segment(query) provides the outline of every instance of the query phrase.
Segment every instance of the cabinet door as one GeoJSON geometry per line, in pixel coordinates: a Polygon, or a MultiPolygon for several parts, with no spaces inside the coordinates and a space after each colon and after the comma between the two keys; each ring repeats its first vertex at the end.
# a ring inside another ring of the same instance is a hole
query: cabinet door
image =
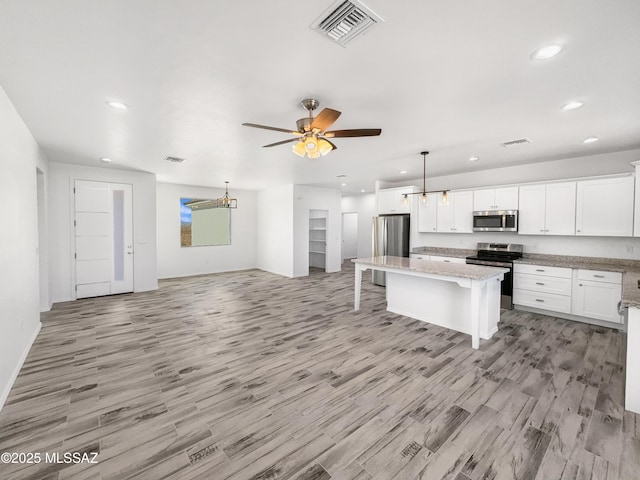
{"type": "Polygon", "coordinates": [[[397,214],[410,213],[411,209],[411,204],[413,200],[412,195],[409,195],[407,204],[405,205],[403,194],[405,193],[409,193],[413,190],[410,188],[399,189],[379,190],[377,193],[377,210],[378,214],[397,214]]]}
{"type": "Polygon", "coordinates": [[[572,314],[618,323],[623,323],[623,319],[617,314],[617,305],[621,298],[621,285],[616,284],[583,280],[576,280],[574,287],[572,307],[572,314]]]}
{"type": "Polygon", "coordinates": [[[505,187],[503,188],[496,188],[494,194],[494,204],[496,210],[517,210],[519,202],[518,193],[518,187],[505,187]]]}
{"type": "Polygon", "coordinates": [[[454,209],[453,205],[454,201],[454,194],[448,194],[448,202],[444,204],[441,194],[437,194],[437,214],[436,218],[437,232],[454,233],[454,209]]]}
{"type": "Polygon", "coordinates": [[[463,192],[455,192],[449,196],[453,196],[453,215],[454,219],[453,224],[455,233],[472,233],[473,225],[473,200],[474,196],[472,191],[465,191],[463,192]]]}
{"type": "Polygon", "coordinates": [[[495,204],[494,200],[495,200],[494,196],[495,190],[493,189],[486,189],[482,190],[475,190],[473,193],[473,210],[479,211],[488,210],[495,210],[494,206],[495,204]]]}
{"type": "Polygon", "coordinates": [[[545,185],[520,186],[519,197],[519,213],[518,220],[519,224],[518,233],[523,234],[541,235],[545,233],[545,212],[546,190],[545,185]]]}
{"type": "Polygon", "coordinates": [[[566,183],[556,183],[546,185],[546,204],[545,215],[546,219],[545,234],[550,235],[575,235],[576,211],[576,182],[568,182],[566,183]]]}
{"type": "Polygon", "coordinates": [[[417,194],[418,200],[418,232],[437,232],[437,203],[439,194],[427,194],[427,202],[425,205],[421,200],[421,196],[417,194]]]}
{"type": "Polygon", "coordinates": [[[576,227],[576,234],[586,236],[632,236],[633,230],[634,182],[634,177],[602,179],[581,181],[577,182],[576,227]]]}

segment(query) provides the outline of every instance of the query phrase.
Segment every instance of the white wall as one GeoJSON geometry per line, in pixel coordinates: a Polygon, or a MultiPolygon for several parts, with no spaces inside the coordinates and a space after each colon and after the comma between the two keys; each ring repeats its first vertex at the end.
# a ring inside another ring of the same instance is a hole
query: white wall
{"type": "Polygon", "coordinates": [[[0,158],[0,219],[1,230],[0,241],[0,409],[4,403],[21,366],[40,327],[40,319],[38,237],[38,217],[36,168],[46,171],[48,161],[2,88],[0,88],[0,143],[2,147],[0,158]]]}
{"type": "Polygon", "coordinates": [[[258,268],[273,273],[289,277],[294,277],[293,258],[293,184],[262,190],[257,193],[257,260],[258,268]]]}
{"type": "Polygon", "coordinates": [[[340,190],[300,185],[294,185],[294,211],[293,226],[294,230],[293,259],[294,277],[305,276],[309,275],[309,210],[328,210],[326,238],[326,272],[336,272],[341,270],[341,194],[340,190]]]}
{"type": "Polygon", "coordinates": [[[342,213],[354,212],[358,213],[358,258],[366,258],[372,256],[372,219],[376,214],[376,209],[375,194],[366,194],[342,197],[342,213]]]}
{"type": "MultiPolygon", "coordinates": [[[[619,152],[585,156],[524,165],[520,165],[435,177],[427,176],[427,190],[460,189],[489,186],[536,182],[569,178],[574,178],[633,172],[634,168],[629,163],[640,159],[640,149],[619,152]]],[[[422,185],[422,176],[393,184],[386,184],[384,188],[406,185],[422,185]]]]}
{"type": "Polygon", "coordinates": [[[72,290],[75,280],[75,271],[72,267],[73,247],[73,200],[72,189],[75,179],[129,184],[133,186],[134,281],[134,291],[139,292],[157,289],[157,249],[156,226],[156,185],[155,174],[111,168],[103,168],[51,162],[49,166],[49,201],[51,298],[53,302],[73,300],[72,290]]]}
{"type": "Polygon", "coordinates": [[[232,189],[230,196],[238,199],[238,209],[230,209],[231,221],[231,245],[225,245],[184,248],[180,246],[180,197],[214,199],[223,196],[226,190],[166,183],[157,183],[158,266],[159,278],[166,278],[256,268],[257,264],[257,196],[256,192],[232,189]]]}

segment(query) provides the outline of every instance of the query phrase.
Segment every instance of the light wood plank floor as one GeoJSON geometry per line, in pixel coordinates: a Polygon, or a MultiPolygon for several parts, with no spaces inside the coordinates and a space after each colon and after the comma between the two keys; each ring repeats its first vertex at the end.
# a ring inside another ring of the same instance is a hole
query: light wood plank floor
{"type": "Polygon", "coordinates": [[[353,267],[347,264],[341,274],[316,273],[307,278],[287,279],[258,270],[161,281],[159,291],[61,303],[43,317],[43,328],[0,415],[0,452],[98,452],[98,464],[0,465],[0,479],[296,479],[300,480],[373,479],[477,480],[482,479],[640,479],[640,417],[623,411],[625,336],[612,330],[516,311],[503,313],[499,334],[473,351],[469,336],[385,312],[384,289],[365,283],[360,312],[353,312],[353,267]]]}

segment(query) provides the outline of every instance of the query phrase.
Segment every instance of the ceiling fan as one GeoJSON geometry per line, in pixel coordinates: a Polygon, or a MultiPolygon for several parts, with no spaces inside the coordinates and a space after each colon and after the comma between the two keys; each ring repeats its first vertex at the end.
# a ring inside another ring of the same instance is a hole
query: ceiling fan
{"type": "Polygon", "coordinates": [[[319,101],[315,99],[305,99],[300,103],[308,112],[309,116],[296,121],[297,130],[293,130],[249,123],[242,123],[245,126],[283,132],[295,135],[294,138],[262,146],[271,147],[293,142],[297,142],[293,147],[293,152],[302,157],[306,155],[310,158],[317,158],[324,155],[337,148],[328,138],[356,137],[377,136],[381,134],[381,129],[355,129],[326,131],[337,120],[341,112],[325,107],[315,118],[312,113],[319,105],[319,101]]]}

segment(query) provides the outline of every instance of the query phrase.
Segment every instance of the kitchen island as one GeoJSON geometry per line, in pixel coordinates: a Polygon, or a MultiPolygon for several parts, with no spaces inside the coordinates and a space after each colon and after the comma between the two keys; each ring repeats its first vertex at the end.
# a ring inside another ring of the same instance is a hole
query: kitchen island
{"type": "Polygon", "coordinates": [[[500,283],[508,269],[503,268],[439,262],[412,258],[388,256],[353,259],[355,266],[355,310],[359,310],[361,292],[362,272],[369,269],[386,272],[386,295],[388,311],[472,335],[472,348],[479,349],[479,338],[488,339],[496,332],[500,314],[500,283]]]}

